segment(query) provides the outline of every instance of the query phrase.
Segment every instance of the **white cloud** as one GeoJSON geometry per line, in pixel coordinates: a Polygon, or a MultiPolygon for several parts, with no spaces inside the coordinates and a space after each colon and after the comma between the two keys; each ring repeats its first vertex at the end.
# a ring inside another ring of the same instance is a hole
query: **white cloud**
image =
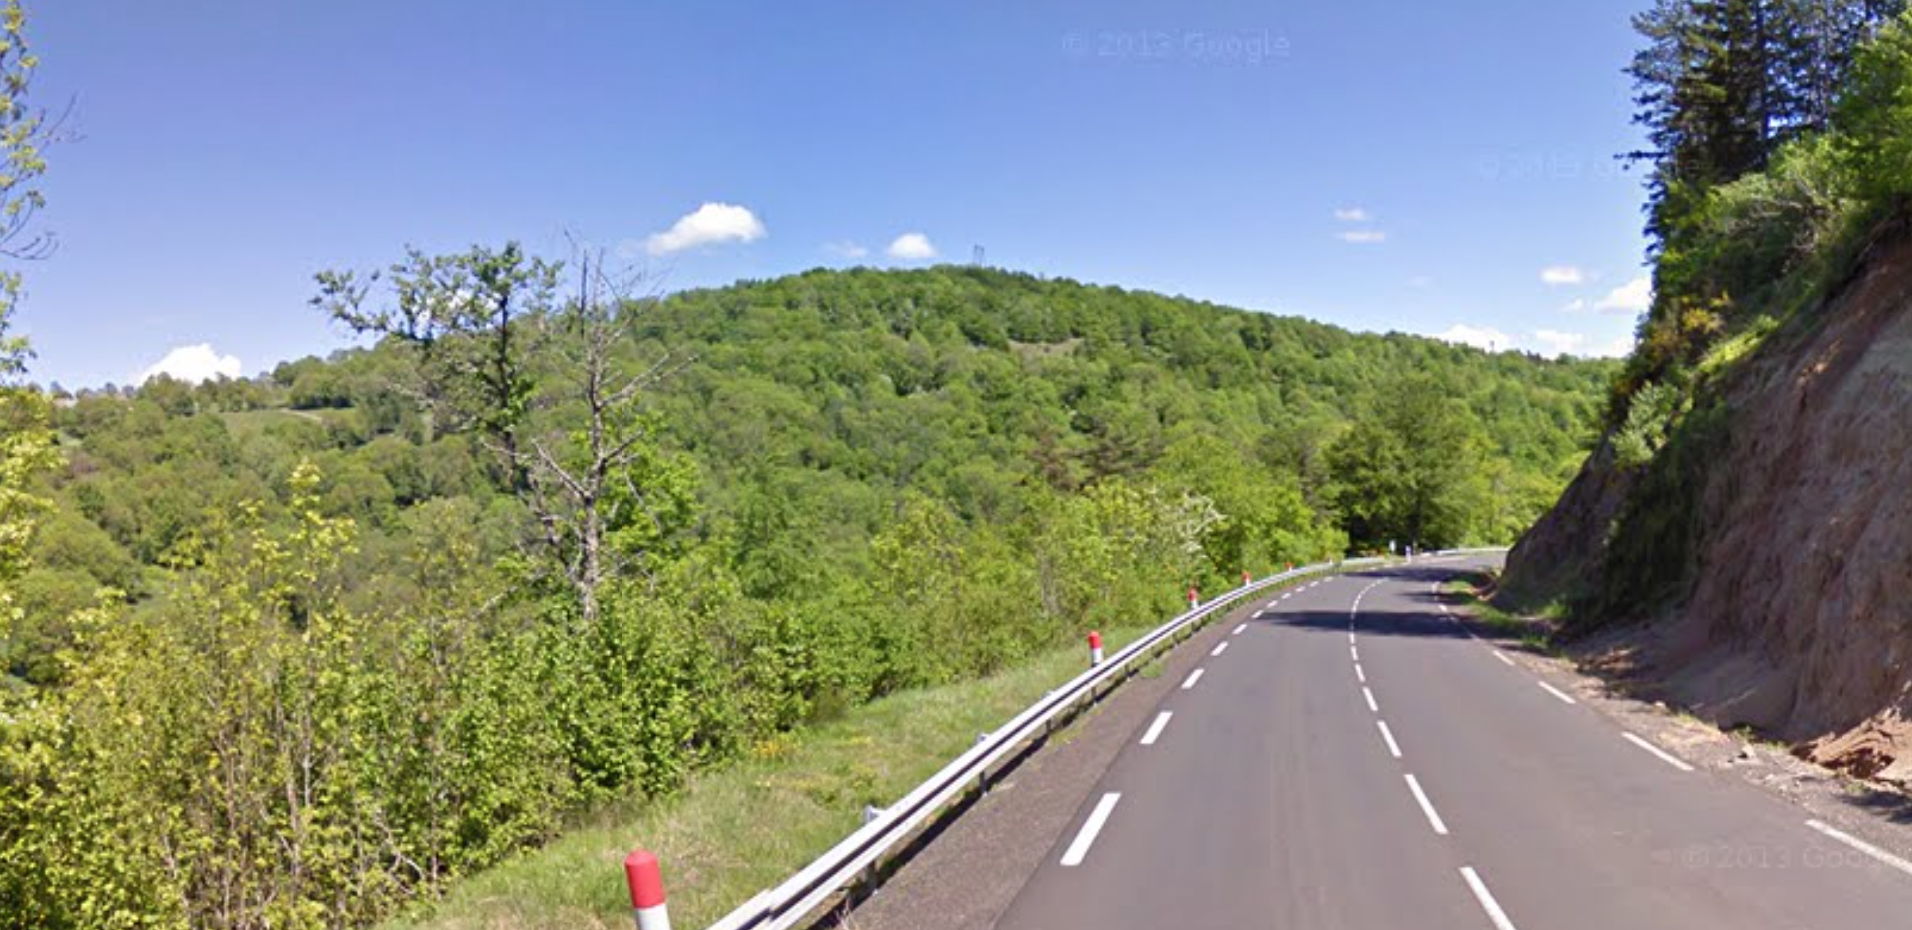
{"type": "Polygon", "coordinates": [[[887,253],[891,258],[908,261],[917,261],[933,259],[938,255],[937,251],[925,234],[918,232],[910,232],[898,236],[887,248],[887,253]]]}
{"type": "Polygon", "coordinates": [[[680,218],[666,231],[649,236],[645,243],[646,250],[653,256],[669,254],[700,246],[731,242],[751,242],[762,238],[768,233],[762,222],[747,208],[727,203],[706,202],[691,213],[680,218]]]}
{"type": "Polygon", "coordinates": [[[846,240],[825,243],[823,247],[825,251],[840,258],[853,260],[862,258],[868,255],[868,249],[858,243],[846,240]]]}
{"type": "Polygon", "coordinates": [[[1433,337],[1453,343],[1467,345],[1490,351],[1503,350],[1511,347],[1513,340],[1505,333],[1491,327],[1476,327],[1463,324],[1457,324],[1433,337]]]}
{"type": "Polygon", "coordinates": [[[1388,235],[1382,230],[1351,230],[1336,234],[1336,238],[1351,244],[1378,244],[1386,241],[1388,235]]]}
{"type": "Polygon", "coordinates": [[[218,377],[239,378],[243,366],[236,356],[218,354],[208,343],[173,348],[159,361],[141,373],[135,381],[142,384],[158,375],[166,375],[181,381],[196,384],[218,377]]]}
{"type": "Polygon", "coordinates": [[[1576,298],[1561,308],[1563,312],[1572,313],[1576,313],[1588,309],[1589,303],[1585,298],[1576,298]]]}
{"type": "Polygon", "coordinates": [[[1587,342],[1588,337],[1583,334],[1566,332],[1548,329],[1541,329],[1533,333],[1534,340],[1549,349],[1551,355],[1576,354],[1578,349],[1587,342]]]}
{"type": "Polygon", "coordinates": [[[1541,282],[1551,286],[1576,285],[1584,283],[1587,279],[1586,274],[1580,268],[1571,265],[1548,266],[1540,271],[1541,282]]]}
{"type": "Polygon", "coordinates": [[[1431,287],[1435,282],[1433,277],[1425,275],[1420,275],[1410,278],[1408,281],[1409,286],[1418,289],[1423,289],[1431,287]]]}
{"type": "Polygon", "coordinates": [[[1643,276],[1639,276],[1616,288],[1594,305],[1596,309],[1603,312],[1614,313],[1637,314],[1645,311],[1651,306],[1653,294],[1650,278],[1643,276]]]}
{"type": "Polygon", "coordinates": [[[1601,357],[1614,358],[1627,356],[1633,351],[1635,340],[1632,335],[1623,335],[1603,347],[1593,350],[1590,354],[1595,357],[1601,357]]]}
{"type": "Polygon", "coordinates": [[[1371,221],[1371,215],[1366,209],[1359,207],[1335,209],[1334,216],[1337,221],[1348,223],[1365,223],[1371,221]]]}

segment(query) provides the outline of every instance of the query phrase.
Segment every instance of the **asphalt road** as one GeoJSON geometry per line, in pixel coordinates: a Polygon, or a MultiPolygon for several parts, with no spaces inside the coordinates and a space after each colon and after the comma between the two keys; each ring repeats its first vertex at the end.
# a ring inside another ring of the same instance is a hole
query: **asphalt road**
{"type": "Polygon", "coordinates": [[[1802,810],[1736,780],[1698,771],[1499,656],[1447,612],[1433,586],[1469,563],[1451,560],[1345,576],[1294,591],[1236,630],[1146,717],[998,923],[1005,928],[1275,928],[1607,930],[1912,926],[1912,864],[1810,823],[1802,810]]]}

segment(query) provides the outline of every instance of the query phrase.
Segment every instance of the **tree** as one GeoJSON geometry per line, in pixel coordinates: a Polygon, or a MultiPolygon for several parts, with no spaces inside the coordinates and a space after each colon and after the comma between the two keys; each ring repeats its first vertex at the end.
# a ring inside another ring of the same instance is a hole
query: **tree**
{"type": "Polygon", "coordinates": [[[535,387],[527,366],[539,317],[549,310],[561,266],[525,254],[515,241],[495,250],[475,246],[464,253],[433,257],[409,248],[406,260],[389,267],[392,302],[369,310],[365,302],[380,276],[375,272],[362,284],[353,272],[325,271],[316,276],[320,291],[311,303],[355,332],[391,339],[417,352],[421,380],[420,397],[430,411],[453,425],[475,424],[488,439],[497,444],[514,489],[524,487],[517,431],[535,387]]]}
{"type": "Polygon", "coordinates": [[[1423,548],[1443,548],[1466,540],[1484,516],[1480,509],[1487,505],[1481,485],[1482,442],[1475,417],[1433,378],[1409,375],[1384,386],[1372,407],[1363,413],[1330,452],[1339,484],[1338,502],[1351,542],[1359,548],[1377,549],[1391,542],[1423,548]]]}
{"type": "Polygon", "coordinates": [[[1624,157],[1649,164],[1648,231],[1661,246],[1676,233],[1679,219],[1702,203],[1707,190],[1763,168],[1782,144],[1828,126],[1834,114],[1836,94],[1844,85],[1859,46],[1882,24],[1905,8],[1904,0],[1659,0],[1651,10],[1635,16],[1634,27],[1647,41],[1626,70],[1635,84],[1636,123],[1645,127],[1650,148],[1624,157]]]}
{"type": "Polygon", "coordinates": [[[641,392],[665,379],[678,364],[668,352],[633,375],[619,375],[619,356],[629,345],[628,330],[646,302],[632,299],[636,279],[606,274],[601,260],[580,254],[578,294],[554,319],[554,328],[566,336],[556,348],[554,382],[570,386],[566,396],[549,398],[581,407],[582,427],[531,437],[513,461],[523,478],[524,498],[538,524],[545,547],[572,588],[586,624],[596,621],[600,589],[608,578],[626,571],[688,524],[693,509],[692,480],[687,464],[657,453],[657,421],[640,407],[641,392]]]}
{"type": "MultiPolygon", "coordinates": [[[[32,351],[24,338],[11,334],[12,315],[22,294],[23,277],[16,269],[0,270],[0,638],[18,620],[9,587],[28,564],[27,547],[38,515],[48,506],[33,490],[34,479],[56,461],[48,422],[50,408],[42,392],[20,383],[32,351]]],[[[7,0],[0,8],[0,159],[6,166],[0,173],[0,256],[16,259],[43,258],[51,249],[51,239],[33,232],[31,222],[45,200],[37,184],[46,167],[42,151],[48,137],[44,115],[29,108],[26,98],[38,61],[27,41],[25,10],[20,0],[7,0]]]]}

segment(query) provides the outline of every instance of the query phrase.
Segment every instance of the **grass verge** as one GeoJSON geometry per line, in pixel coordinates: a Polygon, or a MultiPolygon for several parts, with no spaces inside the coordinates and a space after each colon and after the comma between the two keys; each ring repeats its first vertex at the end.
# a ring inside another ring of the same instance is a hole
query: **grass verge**
{"type": "Polygon", "coordinates": [[[1446,583],[1442,590],[1463,599],[1467,610],[1475,621],[1487,627],[1492,634],[1500,638],[1517,640],[1524,649],[1542,655],[1557,656],[1561,653],[1551,637],[1560,619],[1560,606],[1556,603],[1548,605],[1536,616],[1511,613],[1496,606],[1490,600],[1495,579],[1485,574],[1465,576],[1446,583]]]}

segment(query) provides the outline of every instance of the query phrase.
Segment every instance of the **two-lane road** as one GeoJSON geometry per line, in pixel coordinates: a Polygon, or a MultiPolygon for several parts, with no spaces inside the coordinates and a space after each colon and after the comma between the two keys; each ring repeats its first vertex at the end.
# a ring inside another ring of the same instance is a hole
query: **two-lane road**
{"type": "Polygon", "coordinates": [[[1811,828],[1801,810],[1731,779],[1711,776],[1602,716],[1470,634],[1436,594],[1436,585],[1468,562],[1444,561],[1341,577],[1272,598],[1259,616],[1231,630],[1149,717],[1082,804],[1074,825],[1014,900],[999,925],[1011,928],[1453,928],[1731,928],[1888,927],[1912,922],[1912,874],[1811,828]]]}

